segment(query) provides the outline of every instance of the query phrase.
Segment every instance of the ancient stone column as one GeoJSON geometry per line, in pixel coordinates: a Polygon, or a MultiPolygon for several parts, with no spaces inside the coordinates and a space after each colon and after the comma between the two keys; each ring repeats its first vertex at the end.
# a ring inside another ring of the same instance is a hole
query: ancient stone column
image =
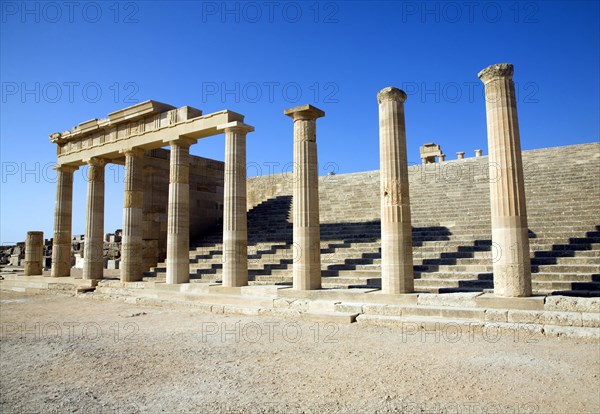
{"type": "Polygon", "coordinates": [[[441,154],[440,156],[439,154],[439,162],[444,162],[445,160],[445,154],[441,154]]]}
{"type": "Polygon", "coordinates": [[[122,239],[121,250],[120,276],[121,282],[142,281],[143,269],[142,239],[143,233],[143,172],[144,150],[137,148],[123,151],[125,155],[125,182],[122,239]]]}
{"type": "Polygon", "coordinates": [[[462,152],[458,152],[456,153],[457,155],[457,159],[464,159],[464,154],[466,153],[462,152]]]}
{"type": "Polygon", "coordinates": [[[473,152],[475,152],[475,157],[477,158],[482,157],[482,151],[481,149],[477,149],[473,152]]]}
{"type": "Polygon", "coordinates": [[[88,175],[86,227],[84,245],[84,256],[83,279],[101,279],[103,276],[103,245],[104,241],[103,237],[104,227],[104,176],[106,160],[99,158],[91,158],[88,162],[88,175]]]}
{"type": "Polygon", "coordinates": [[[393,87],[383,88],[378,94],[379,113],[380,147],[381,214],[381,223],[382,289],[383,293],[390,294],[411,293],[414,289],[411,216],[410,207],[404,105],[407,96],[404,91],[393,87]]]}
{"type": "Polygon", "coordinates": [[[54,233],[52,254],[51,277],[66,277],[70,276],[71,262],[72,214],[73,174],[77,167],[65,165],[59,165],[54,167],[57,172],[57,185],[54,224],[54,233]]]}
{"type": "Polygon", "coordinates": [[[235,121],[217,128],[225,131],[225,167],[223,229],[223,274],[222,284],[226,287],[248,286],[247,226],[246,159],[246,134],[253,131],[254,127],[235,121]]]}
{"type": "Polygon", "coordinates": [[[28,276],[33,275],[42,275],[43,271],[42,260],[43,262],[43,255],[44,239],[43,232],[37,231],[31,231],[27,233],[25,245],[24,275],[28,276]]]}
{"type": "Polygon", "coordinates": [[[497,296],[512,297],[530,296],[532,292],[527,218],[522,160],[514,83],[512,79],[514,69],[512,64],[497,64],[488,67],[477,74],[485,86],[490,178],[490,189],[492,236],[493,245],[499,249],[497,260],[493,264],[494,292],[497,296]]]}
{"type": "Polygon", "coordinates": [[[166,282],[172,284],[189,283],[189,269],[190,265],[189,256],[189,177],[190,162],[189,148],[196,141],[182,138],[170,142],[170,166],[168,208],[167,251],[166,265],[167,269],[166,282]]]}
{"type": "Polygon", "coordinates": [[[318,174],[316,134],[316,119],[326,115],[323,111],[311,105],[303,105],[284,110],[284,114],[292,118],[294,122],[294,169],[293,192],[293,237],[294,247],[297,251],[293,265],[293,288],[301,290],[321,289],[320,231],[319,209],[318,174]]]}

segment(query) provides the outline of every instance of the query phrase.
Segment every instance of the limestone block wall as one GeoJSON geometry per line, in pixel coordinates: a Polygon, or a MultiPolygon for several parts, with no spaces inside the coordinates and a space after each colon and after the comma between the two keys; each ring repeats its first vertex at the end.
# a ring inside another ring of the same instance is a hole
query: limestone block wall
{"type": "MultiPolygon", "coordinates": [[[[166,258],[168,193],[169,181],[169,151],[164,149],[151,150],[146,154],[144,166],[143,241],[144,268],[148,269],[166,258]]],[[[224,163],[219,161],[195,156],[190,156],[190,239],[195,240],[218,229],[222,225],[224,173],[224,163]]]]}
{"type": "MultiPolygon", "coordinates": [[[[596,143],[523,151],[523,160],[528,214],[531,218],[552,216],[557,223],[561,218],[578,215],[583,210],[597,209],[600,217],[600,143],[596,143]]],[[[452,226],[476,221],[490,223],[489,180],[495,180],[495,167],[490,174],[487,156],[428,164],[418,164],[409,166],[409,180],[413,226],[452,226]]],[[[379,170],[366,172],[319,177],[320,223],[359,222],[380,220],[379,170]]],[[[248,210],[270,198],[292,195],[293,174],[288,173],[248,178],[248,210]]]]}

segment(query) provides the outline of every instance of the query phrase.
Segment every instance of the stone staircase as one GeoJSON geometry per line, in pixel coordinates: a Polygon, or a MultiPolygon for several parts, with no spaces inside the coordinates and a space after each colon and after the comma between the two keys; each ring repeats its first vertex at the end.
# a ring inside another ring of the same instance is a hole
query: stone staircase
{"type": "MultiPolygon", "coordinates": [[[[527,151],[523,153],[530,234],[530,244],[534,293],[582,296],[600,296],[600,143],[527,151]]],[[[415,289],[420,292],[484,292],[493,290],[492,262],[500,253],[491,243],[489,195],[489,181],[494,175],[488,173],[487,156],[446,162],[424,166],[417,165],[409,167],[413,236],[415,289]]],[[[323,288],[371,288],[380,286],[380,242],[379,173],[376,171],[320,177],[321,243],[323,288]]],[[[292,175],[282,174],[251,178],[248,183],[250,207],[248,217],[250,285],[292,284],[292,263],[299,253],[292,243],[292,175]]],[[[217,233],[196,242],[190,252],[190,273],[192,282],[221,281],[222,237],[217,233]]],[[[162,281],[165,276],[165,267],[162,263],[146,274],[145,281],[162,281]]]]}

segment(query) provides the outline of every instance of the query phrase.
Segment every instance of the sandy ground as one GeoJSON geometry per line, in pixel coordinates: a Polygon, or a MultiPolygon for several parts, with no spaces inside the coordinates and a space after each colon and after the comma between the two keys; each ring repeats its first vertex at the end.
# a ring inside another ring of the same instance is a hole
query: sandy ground
{"type": "Polygon", "coordinates": [[[377,413],[396,412],[419,413],[593,413],[600,412],[600,344],[569,339],[518,337],[508,333],[494,338],[478,334],[455,337],[406,333],[396,329],[303,322],[278,318],[229,316],[170,310],[94,300],[89,298],[0,292],[1,351],[0,362],[0,409],[2,413],[176,413],[377,413]]]}

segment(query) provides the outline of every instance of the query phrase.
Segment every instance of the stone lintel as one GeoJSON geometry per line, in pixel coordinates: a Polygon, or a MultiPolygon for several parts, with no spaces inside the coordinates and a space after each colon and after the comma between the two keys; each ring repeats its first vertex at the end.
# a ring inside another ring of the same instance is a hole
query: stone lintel
{"type": "Polygon", "coordinates": [[[385,101],[394,101],[405,102],[407,98],[406,93],[402,90],[395,87],[386,87],[379,91],[377,95],[378,103],[380,104],[385,101]]]}
{"type": "Polygon", "coordinates": [[[239,121],[234,121],[219,125],[216,127],[217,131],[225,131],[223,132],[231,131],[250,132],[254,132],[255,128],[252,126],[239,121]]]}
{"type": "Polygon", "coordinates": [[[171,105],[151,100],[143,102],[108,114],[108,118],[112,124],[126,121],[130,121],[150,114],[163,112],[177,108],[171,105]]]}
{"type": "Polygon", "coordinates": [[[325,112],[309,104],[304,104],[306,105],[302,105],[290,108],[284,110],[284,115],[291,117],[294,121],[302,119],[305,120],[313,120],[325,116],[325,112]]]}
{"type": "MultiPolygon", "coordinates": [[[[116,163],[124,157],[119,151],[124,148],[138,147],[148,151],[162,147],[166,145],[177,137],[194,139],[195,140],[220,134],[216,126],[234,121],[243,122],[245,116],[228,110],[224,110],[178,122],[153,129],[142,131],[117,140],[112,140],[90,147],[72,150],[68,152],[58,154],[58,164],[72,164],[81,165],[85,159],[96,156],[100,156],[112,160],[116,163]]],[[[67,130],[64,134],[56,133],[51,136],[55,143],[59,145],[68,141],[74,141],[85,138],[81,136],[73,137],[67,130]]]]}
{"type": "Polygon", "coordinates": [[[491,65],[484,69],[479,72],[478,75],[479,79],[485,84],[486,84],[495,79],[504,78],[512,79],[514,71],[514,65],[507,63],[502,63],[498,64],[491,65]]]}
{"type": "Polygon", "coordinates": [[[149,116],[167,112],[175,109],[183,119],[188,120],[202,116],[202,111],[198,109],[188,106],[183,106],[179,108],[166,104],[150,100],[145,102],[110,113],[108,117],[99,119],[95,118],[81,123],[73,128],[62,133],[57,132],[50,134],[50,141],[57,144],[68,140],[72,140],[85,137],[94,133],[108,128],[112,128],[118,125],[138,120],[149,116]]]}

